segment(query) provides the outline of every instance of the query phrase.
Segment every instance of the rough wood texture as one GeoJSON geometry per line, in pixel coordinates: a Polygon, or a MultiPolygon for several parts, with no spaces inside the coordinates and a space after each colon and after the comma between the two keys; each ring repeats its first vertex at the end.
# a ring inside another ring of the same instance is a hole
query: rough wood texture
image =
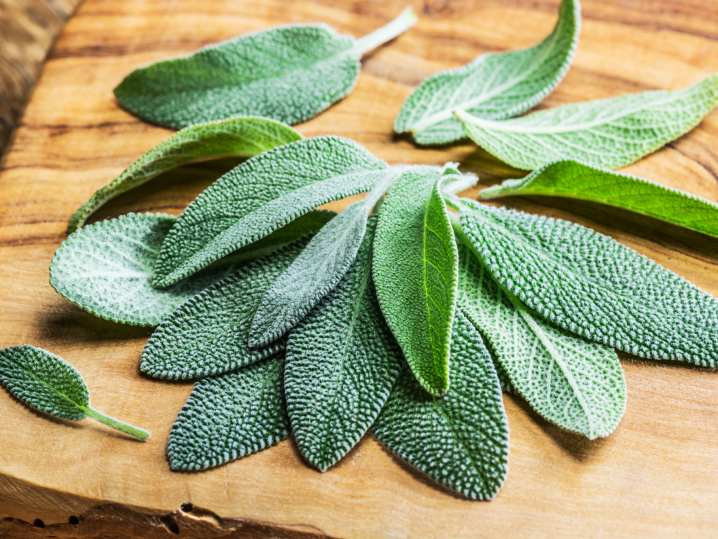
{"type": "Polygon", "coordinates": [[[46,55],[57,36],[81,0],[0,0],[0,163],[17,121],[42,68],[46,55]]]}
{"type": "MultiPolygon", "coordinates": [[[[137,443],[88,420],[73,425],[36,414],[0,390],[0,516],[50,524],[67,523],[70,516],[92,515],[93,507],[115,503],[150,519],[176,511],[186,501],[224,518],[250,519],[282,525],[305,525],[334,537],[710,537],[718,530],[718,373],[623,357],[629,394],[627,415],[613,436],[592,442],[549,425],[516,399],[505,396],[511,431],[510,477],[494,502],[478,504],[447,492],[388,454],[373,437],[368,436],[339,464],[322,475],[305,465],[290,440],[245,459],[198,474],[170,472],[164,449],[170,427],[192,384],[159,382],[140,376],[137,360],[150,331],[103,322],[64,301],[48,285],[48,266],[73,211],[90,193],[171,132],[141,122],[117,106],[111,89],[135,66],[252,30],[289,22],[325,21],[340,31],[362,36],[397,14],[408,0],[266,0],[246,1],[86,0],[57,42],[21,123],[0,179],[0,346],[31,343],[63,356],[84,374],[98,409],[152,431],[149,444],[137,443]]],[[[422,19],[415,29],[365,58],[363,72],[353,94],[317,118],[297,127],[306,135],[338,134],[353,138],[390,163],[442,164],[452,160],[479,174],[487,185],[516,173],[468,143],[424,150],[392,134],[392,123],[404,99],[423,78],[440,69],[461,65],[483,52],[528,46],[545,36],[555,23],[557,0],[424,1],[413,2],[422,19]]],[[[585,1],[583,31],[574,67],[541,107],[657,88],[679,89],[718,69],[718,21],[715,4],[700,0],[585,1]]],[[[627,213],[585,203],[538,198],[505,200],[511,207],[574,220],[614,237],[717,295],[718,241],[627,213]]],[[[718,201],[718,112],[712,112],[696,130],[626,170],[718,201]]],[[[105,219],[131,210],[179,213],[209,182],[222,165],[211,165],[160,178],[131,194],[116,199],[96,216],[105,219]]],[[[0,533],[21,535],[16,522],[5,522],[0,533]]]]}

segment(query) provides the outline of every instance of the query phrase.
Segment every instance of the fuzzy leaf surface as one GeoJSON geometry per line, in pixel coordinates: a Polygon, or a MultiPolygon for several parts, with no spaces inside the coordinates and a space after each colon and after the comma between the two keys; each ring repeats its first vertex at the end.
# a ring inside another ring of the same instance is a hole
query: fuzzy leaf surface
{"type": "Polygon", "coordinates": [[[614,350],[573,335],[528,311],[513,294],[505,291],[493,278],[476,256],[460,240],[459,246],[459,286],[458,307],[490,343],[491,347],[516,391],[544,418],[565,429],[584,434],[591,439],[608,435],[615,430],[625,411],[627,394],[623,372],[614,350]]]}
{"type": "Polygon", "coordinates": [[[443,144],[467,137],[461,124],[453,115],[454,110],[463,110],[477,117],[489,120],[501,120],[515,116],[529,109],[546,97],[561,81],[569,68],[578,44],[581,22],[581,8],[578,0],[563,0],[559,12],[559,18],[551,34],[540,43],[530,48],[502,53],[484,53],[465,66],[436,73],[424,81],[405,102],[395,122],[395,131],[401,133],[411,131],[415,140],[421,144],[443,144]]]}
{"type": "Polygon", "coordinates": [[[479,334],[462,313],[457,309],[451,344],[451,386],[443,397],[432,396],[421,387],[408,368],[403,369],[384,408],[371,429],[383,444],[397,455],[441,484],[474,499],[488,500],[493,499],[505,480],[508,470],[509,431],[507,418],[504,410],[501,389],[492,361],[479,334]]]}
{"type": "Polygon", "coordinates": [[[197,471],[220,465],[272,446],[286,438],[289,433],[289,423],[286,415],[282,384],[284,361],[282,356],[275,356],[249,366],[224,374],[201,379],[195,385],[190,396],[173,424],[169,437],[167,452],[172,470],[197,471]]]}
{"type": "Polygon", "coordinates": [[[74,214],[68,226],[68,234],[85,224],[86,220],[92,213],[109,200],[152,179],[161,174],[182,165],[227,157],[252,157],[275,147],[302,139],[301,135],[290,127],[281,123],[263,118],[244,117],[193,126],[183,129],[154,147],[134,162],[114,180],[98,189],[74,214]]]}
{"type": "Polygon", "coordinates": [[[519,169],[534,170],[554,161],[565,159],[574,159],[590,165],[613,169],[626,166],[651,153],[691,130],[718,103],[718,75],[711,75],[696,85],[679,91],[653,91],[562,106],[533,113],[520,118],[503,121],[485,120],[459,110],[456,115],[462,122],[467,135],[480,146],[503,161],[519,169]]]}
{"type": "Polygon", "coordinates": [[[215,261],[250,243],[257,241],[318,206],[370,190],[389,170],[386,163],[374,157],[365,149],[351,140],[332,135],[299,141],[282,146],[250,159],[226,174],[201,194],[176,221],[162,246],[155,267],[155,287],[165,287],[191,275],[215,261]]]}
{"type": "Polygon", "coordinates": [[[275,341],[293,327],[328,293],[337,285],[354,260],[366,231],[367,213],[363,200],[354,203],[342,211],[315,236],[301,253],[283,273],[270,286],[257,309],[249,333],[249,345],[254,347],[266,345],[275,341]]]}
{"type": "Polygon", "coordinates": [[[311,464],[323,471],[341,459],[361,438],[374,421],[387,399],[401,368],[401,353],[381,313],[376,297],[371,275],[371,255],[376,218],[372,218],[360,249],[351,267],[336,287],[291,331],[287,342],[286,363],[284,379],[288,414],[299,449],[311,464]]]}
{"type": "Polygon", "coordinates": [[[449,388],[449,351],[457,288],[457,250],[451,225],[440,185],[448,177],[431,168],[418,168],[407,171],[398,179],[382,205],[374,244],[373,275],[382,312],[418,381],[426,390],[435,395],[442,395],[449,388]]]}
{"type": "Polygon", "coordinates": [[[522,179],[505,181],[500,185],[486,189],[481,192],[481,198],[485,200],[514,195],[544,195],[571,198],[600,203],[628,210],[713,236],[718,238],[718,205],[703,198],[638,177],[590,166],[576,161],[565,160],[552,163],[538,169],[522,179]]]}
{"type": "Polygon", "coordinates": [[[462,199],[465,207],[461,213],[461,225],[475,252],[498,282],[527,306],[552,322],[576,335],[647,358],[680,360],[711,367],[718,365],[718,301],[683,278],[610,238],[579,225],[558,219],[549,219],[512,210],[494,208],[462,199]]]}
{"type": "Polygon", "coordinates": [[[50,283],[57,292],[80,307],[104,319],[135,325],[156,326],[168,315],[191,297],[232,273],[248,261],[276,250],[304,236],[316,232],[333,217],[333,212],[313,211],[260,240],[243,248],[193,276],[165,289],[152,288],[153,268],[163,241],[175,221],[174,216],[129,214],[81,228],[64,241],[56,252],[50,268],[50,283]]]}
{"type": "Polygon", "coordinates": [[[283,350],[286,342],[285,338],[263,348],[249,348],[248,337],[251,323],[260,302],[272,284],[292,263],[307,245],[308,240],[304,239],[259,259],[193,297],[164,319],[151,337],[143,351],[140,369],[151,376],[167,379],[191,379],[224,373],[255,362],[283,350]]]}

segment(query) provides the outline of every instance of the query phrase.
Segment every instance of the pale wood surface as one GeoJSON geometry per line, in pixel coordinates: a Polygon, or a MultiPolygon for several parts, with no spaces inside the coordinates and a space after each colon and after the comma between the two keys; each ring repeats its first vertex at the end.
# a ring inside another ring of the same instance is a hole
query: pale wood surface
{"type": "MultiPolygon", "coordinates": [[[[165,457],[166,435],[192,384],[159,382],[139,375],[138,359],[151,330],[115,325],[95,318],[59,297],[48,284],[48,266],[72,213],[90,193],[171,132],[143,123],[120,108],[111,90],[135,66],[243,33],[281,23],[325,21],[340,31],[361,36],[389,20],[403,8],[407,0],[335,1],[264,0],[246,1],[86,0],[57,42],[23,118],[0,176],[0,346],[32,343],[65,357],[84,374],[97,409],[150,430],[153,438],[145,445],[114,434],[89,419],[72,425],[34,413],[0,390],[0,516],[59,523],[102,503],[125,504],[143,512],[169,513],[188,501],[217,515],[312,527],[335,537],[715,537],[718,527],[718,373],[623,358],[628,387],[628,410],[617,432],[606,439],[591,442],[548,425],[519,400],[505,396],[511,431],[510,475],[495,502],[473,502],[446,492],[385,452],[369,435],[339,464],[322,475],[305,465],[290,440],[253,456],[200,474],[171,473],[165,457]]],[[[390,163],[461,163],[463,169],[476,171],[488,185],[515,173],[469,143],[425,150],[392,133],[392,122],[404,100],[422,79],[437,70],[464,64],[482,52],[529,46],[546,35],[554,24],[558,1],[414,1],[422,20],[414,30],[366,57],[358,86],[349,97],[298,129],[307,136],[337,134],[353,138],[390,163]]],[[[573,69],[542,107],[656,88],[679,89],[718,69],[718,4],[696,0],[637,0],[630,2],[596,0],[584,2],[583,33],[573,69]]],[[[537,198],[505,200],[510,206],[579,222],[616,238],[717,295],[718,241],[597,205],[537,198]]],[[[718,201],[718,112],[714,112],[695,131],[626,170],[718,201]]],[[[208,184],[214,165],[159,179],[111,203],[96,216],[103,219],[132,210],[178,213],[208,184]]]]}

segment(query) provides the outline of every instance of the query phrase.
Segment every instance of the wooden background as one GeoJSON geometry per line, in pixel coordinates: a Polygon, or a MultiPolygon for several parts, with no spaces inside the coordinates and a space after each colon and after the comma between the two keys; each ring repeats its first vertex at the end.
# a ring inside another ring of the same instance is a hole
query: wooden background
{"type": "MultiPolygon", "coordinates": [[[[718,530],[718,373],[621,356],[628,384],[628,411],[615,434],[592,442],[547,424],[518,399],[504,396],[511,430],[510,474],[495,502],[475,502],[447,492],[389,454],[369,435],[340,463],[322,475],[304,464],[291,440],[239,461],[199,474],[170,472],[164,446],[173,420],[191,390],[191,384],[158,382],[139,374],[139,356],[151,330],[113,324],[93,317],[61,298],[48,285],[48,267],[73,212],[95,188],[116,176],[132,161],[171,132],[143,123],[119,107],[111,90],[136,66],[250,31],[284,23],[325,21],[341,32],[362,36],[396,16],[409,0],[211,0],[86,0],[57,41],[22,119],[0,174],[0,346],[31,343],[64,357],[84,374],[96,409],[148,429],[153,435],[146,445],[115,434],[88,419],[74,425],[35,413],[0,390],[0,516],[46,525],[44,529],[14,520],[0,521],[0,536],[106,536],[108,529],[148,537],[193,536],[302,537],[325,534],[343,538],[394,537],[715,537],[718,530]]],[[[357,88],[349,97],[298,129],[306,136],[336,134],[351,137],[391,164],[460,162],[462,170],[477,172],[485,186],[518,174],[467,142],[426,150],[392,134],[392,123],[405,98],[425,77],[441,69],[463,65],[481,53],[528,46],[543,38],[555,24],[557,0],[414,0],[421,22],[404,36],[366,56],[357,88]]],[[[658,88],[680,89],[718,70],[718,4],[702,0],[584,1],[583,31],[574,66],[540,108],[658,88]]],[[[544,198],[504,200],[508,206],[580,222],[623,242],[718,296],[718,240],[597,205],[544,198]]],[[[713,112],[691,133],[625,170],[718,201],[718,112],[713,112]]],[[[158,179],[100,210],[97,220],[134,210],[179,214],[227,163],[187,169],[158,179]]]]}

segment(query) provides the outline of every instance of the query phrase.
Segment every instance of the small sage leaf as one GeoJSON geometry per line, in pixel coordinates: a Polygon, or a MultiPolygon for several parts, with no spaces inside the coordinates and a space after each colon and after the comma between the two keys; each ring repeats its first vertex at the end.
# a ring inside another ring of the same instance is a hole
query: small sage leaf
{"type": "Polygon", "coordinates": [[[190,299],[162,321],[149,340],[143,352],[140,369],[151,376],[168,379],[191,379],[224,373],[255,362],[284,349],[285,339],[260,349],[250,349],[247,343],[250,325],[260,301],[275,280],[296,258],[308,244],[306,238],[251,263],[232,275],[208,288],[190,299]]]}
{"type": "Polygon", "coordinates": [[[552,163],[536,170],[523,179],[503,181],[503,184],[486,189],[481,192],[481,198],[486,200],[511,195],[544,195],[578,199],[610,205],[645,215],[712,236],[718,237],[718,205],[700,197],[641,178],[595,167],[571,160],[564,160],[552,163]]]}
{"type": "Polygon", "coordinates": [[[513,294],[504,290],[491,276],[489,272],[461,240],[458,244],[459,252],[459,286],[458,307],[486,338],[515,391],[526,399],[531,406],[545,418],[565,429],[584,434],[590,439],[608,435],[615,430],[625,411],[627,394],[624,376],[617,355],[613,349],[576,337],[528,311],[513,294]]]}
{"type": "Polygon", "coordinates": [[[172,216],[129,214],[81,228],[64,241],[57,251],[50,268],[50,283],[57,292],[75,304],[99,317],[117,322],[145,326],[156,326],[168,315],[191,297],[232,273],[248,261],[272,252],[308,234],[315,232],[330,220],[334,213],[314,211],[307,214],[260,240],[241,249],[188,279],[164,289],[152,288],[153,269],[160,247],[175,220],[172,216]]]}
{"type": "Polygon", "coordinates": [[[109,200],[152,179],[160,174],[182,165],[227,157],[251,157],[278,146],[299,140],[303,137],[290,127],[278,122],[262,118],[243,117],[193,126],[182,130],[154,147],[134,162],[114,180],[98,189],[87,202],[82,205],[73,216],[68,227],[68,233],[74,232],[77,228],[81,227],[92,213],[109,200]]]}
{"type": "Polygon", "coordinates": [[[592,165],[613,169],[626,166],[651,153],[694,128],[718,102],[718,75],[711,75],[696,85],[679,91],[654,91],[568,105],[533,113],[520,118],[503,121],[484,120],[461,110],[456,111],[457,118],[462,121],[466,134],[481,147],[505,162],[519,169],[534,170],[550,162],[570,158],[592,165]]]}
{"type": "Polygon", "coordinates": [[[288,414],[299,449],[311,464],[323,471],[343,457],[361,438],[374,421],[387,399],[400,370],[401,353],[381,314],[371,276],[371,256],[376,218],[372,217],[369,222],[366,235],[354,262],[339,284],[289,333],[284,380],[288,414]]]}
{"type": "Polygon", "coordinates": [[[340,34],[325,24],[294,24],[251,33],[203,48],[193,54],[162,61],[135,70],[114,90],[115,96],[130,111],[151,122],[175,128],[238,116],[261,116],[292,124],[300,123],[313,117],[352,91],[360,71],[360,59],[363,53],[399,35],[415,24],[416,17],[408,8],[396,20],[357,41],[351,36],[340,34]]]}
{"type": "Polygon", "coordinates": [[[531,309],[571,333],[645,358],[679,360],[710,367],[718,366],[718,301],[683,278],[610,238],[579,225],[558,219],[549,219],[512,210],[499,209],[462,199],[461,225],[475,252],[499,283],[531,309]]]}
{"type": "Polygon", "coordinates": [[[167,452],[172,470],[197,471],[220,465],[275,445],[287,437],[290,431],[284,403],[282,383],[284,359],[279,355],[226,374],[201,379],[196,383],[188,400],[183,407],[173,425],[169,436],[167,452]]]}
{"type": "Polygon", "coordinates": [[[553,32],[540,43],[531,48],[497,54],[491,53],[483,54],[465,66],[436,73],[423,82],[404,104],[395,122],[395,130],[400,133],[411,131],[415,140],[421,144],[442,144],[451,142],[467,137],[461,124],[453,115],[454,110],[463,110],[479,118],[490,120],[502,120],[519,114],[534,106],[553,90],[563,78],[568,70],[578,44],[581,23],[581,8],[578,0],[563,0],[559,12],[559,17],[553,32]]]}
{"type": "Polygon", "coordinates": [[[420,384],[433,395],[442,395],[449,388],[449,346],[457,292],[457,250],[441,187],[442,180],[453,178],[453,174],[445,175],[433,168],[417,167],[406,172],[398,179],[382,205],[374,244],[373,275],[382,312],[420,384]]]}
{"type": "Polygon", "coordinates": [[[29,345],[21,345],[0,350],[0,381],[16,397],[28,405],[54,416],[73,421],[79,421],[89,416],[115,429],[144,441],[149,438],[149,433],[143,429],[126,424],[93,409],[90,405],[89,391],[81,375],[73,366],[63,359],[40,348],[29,345]]]}
{"type": "Polygon", "coordinates": [[[154,287],[165,287],[189,276],[217,260],[277,230],[320,205],[370,190],[378,180],[390,172],[388,166],[355,142],[340,137],[326,136],[296,142],[282,146],[250,159],[226,174],[201,194],[176,221],[163,244],[155,265],[154,287]]]}
{"type": "Polygon", "coordinates": [[[457,309],[451,344],[451,386],[443,397],[432,396],[420,386],[408,368],[403,369],[385,406],[371,429],[383,444],[397,455],[441,484],[474,499],[488,500],[493,499],[505,480],[508,470],[509,433],[507,417],[504,410],[500,385],[491,359],[478,333],[457,309]]]}

